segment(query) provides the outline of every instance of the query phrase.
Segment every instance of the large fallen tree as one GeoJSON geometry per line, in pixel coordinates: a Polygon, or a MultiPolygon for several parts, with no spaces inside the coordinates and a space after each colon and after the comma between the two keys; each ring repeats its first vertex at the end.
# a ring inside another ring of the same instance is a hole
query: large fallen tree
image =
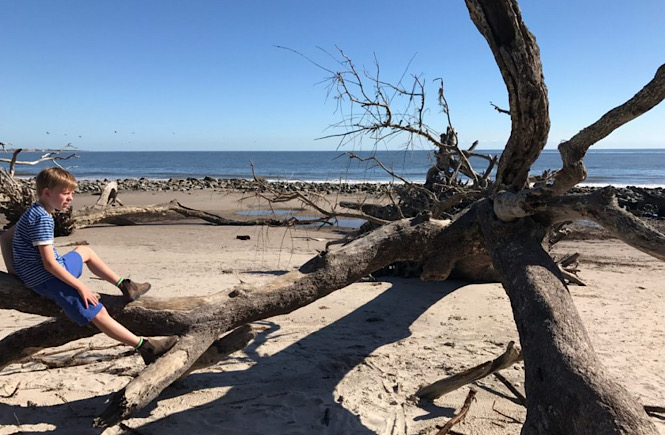
{"type": "MultiPolygon", "coordinates": [[[[589,194],[568,194],[569,190],[587,177],[583,159],[589,147],[622,125],[651,109],[665,98],[665,65],[661,66],[648,84],[627,102],[609,111],[599,120],[559,146],[564,167],[533,184],[529,179],[529,170],[545,145],[549,130],[548,98],[537,44],[522,19],[515,0],[465,0],[473,21],[490,46],[508,89],[512,129],[493,180],[476,176],[473,185],[476,189],[469,206],[445,219],[435,212],[389,222],[345,244],[328,248],[299,268],[263,285],[243,285],[205,297],[174,298],[162,301],[146,298],[125,306],[118,298],[104,297],[104,302],[117,319],[141,335],[180,335],[178,345],[113,395],[108,409],[94,421],[97,426],[109,426],[127,418],[154,400],[165,388],[197,366],[210,364],[224,356],[222,349],[234,349],[246,342],[248,330],[239,330],[231,340],[223,334],[248,323],[296,310],[385,266],[398,261],[415,261],[423,264],[422,278],[444,280],[453,273],[476,280],[486,277],[499,278],[509,296],[520,339],[524,362],[527,416],[522,433],[535,434],[657,434],[642,406],[616,381],[606,374],[574,305],[557,265],[542,247],[547,230],[561,223],[582,218],[598,223],[624,242],[661,260],[665,260],[665,236],[618,206],[611,187],[589,194]]],[[[78,328],[8,274],[0,274],[0,307],[48,316],[54,319],[14,333],[0,341],[0,368],[38,351],[97,333],[91,328],[78,328]]],[[[464,171],[474,178],[462,152],[452,167],[455,174],[464,171]]],[[[442,149],[450,149],[450,143],[432,135],[433,142],[442,149]]],[[[405,126],[387,120],[381,128],[403,130],[405,126]]],[[[387,107],[378,101],[376,107],[385,111],[387,107]]]]}

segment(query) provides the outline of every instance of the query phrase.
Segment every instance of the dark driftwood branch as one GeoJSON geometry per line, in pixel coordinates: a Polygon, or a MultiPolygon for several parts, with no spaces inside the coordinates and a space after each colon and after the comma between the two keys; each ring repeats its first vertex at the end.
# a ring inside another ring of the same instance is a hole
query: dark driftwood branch
{"type": "MultiPolygon", "coordinates": [[[[29,362],[36,362],[44,365],[49,369],[71,367],[89,364],[95,362],[115,360],[119,355],[106,355],[102,357],[97,356],[92,360],[84,358],[79,358],[82,354],[84,356],[90,352],[95,351],[121,348],[125,346],[119,342],[115,344],[104,346],[92,346],[92,345],[52,352],[40,355],[35,355],[28,359],[29,362]],[[67,353],[69,355],[53,358],[54,355],[61,355],[67,353]]],[[[134,353],[125,347],[126,352],[122,356],[126,356],[134,353]]]]}
{"type": "Polygon", "coordinates": [[[410,187],[416,191],[423,194],[428,197],[433,204],[437,204],[439,202],[437,197],[435,193],[422,186],[418,184],[413,183],[401,176],[394,171],[386,167],[376,156],[372,156],[365,158],[361,157],[354,153],[350,152],[346,154],[352,159],[356,159],[362,162],[372,161],[376,163],[381,169],[392,177],[397,179],[401,181],[406,185],[410,187]]]}
{"type": "Polygon", "coordinates": [[[502,375],[498,372],[496,372],[492,375],[503,384],[515,396],[517,400],[521,405],[526,406],[526,399],[522,393],[514,386],[502,375]]]}
{"type": "Polygon", "coordinates": [[[433,400],[452,391],[456,390],[470,383],[483,378],[503,369],[511,366],[517,362],[522,360],[522,354],[519,348],[514,347],[514,342],[511,341],[508,345],[506,351],[500,356],[495,359],[476,366],[465,371],[443,379],[425,387],[420,388],[416,393],[417,397],[427,400],[433,400]]]}
{"type": "Polygon", "coordinates": [[[586,219],[594,221],[609,231],[624,242],[640,250],[661,260],[665,260],[665,236],[629,212],[619,207],[615,194],[615,188],[607,187],[588,194],[580,194],[552,197],[553,190],[542,188],[530,189],[514,194],[507,192],[500,192],[494,200],[494,212],[502,220],[508,222],[526,216],[535,216],[539,219],[544,219],[548,225],[575,220],[586,219]]]}
{"type": "Polygon", "coordinates": [[[566,142],[561,143],[558,147],[563,163],[562,169],[555,174],[554,190],[556,194],[562,194],[586,179],[587,174],[583,162],[583,158],[590,147],[607,136],[616,129],[650,110],[665,99],[665,63],[658,68],[653,79],[628,101],[604,114],[599,120],[582,130],[566,142]]]}
{"type": "Polygon", "coordinates": [[[487,41],[503,77],[509,96],[510,111],[512,124],[511,133],[499,163],[496,181],[498,189],[518,190],[525,186],[530,168],[536,160],[546,143],[550,125],[548,106],[547,89],[544,82],[538,47],[534,37],[523,22],[518,4],[515,0],[500,1],[492,0],[466,0],[466,4],[473,22],[487,41]]]}
{"type": "Polygon", "coordinates": [[[662,419],[665,414],[665,407],[661,406],[652,406],[646,405],[644,407],[646,413],[650,416],[655,416],[662,419]],[[657,415],[660,414],[662,415],[657,415]]]}
{"type": "Polygon", "coordinates": [[[76,228],[81,228],[96,224],[107,223],[114,223],[119,220],[128,221],[132,221],[132,218],[137,219],[153,216],[163,216],[170,212],[174,212],[187,217],[199,218],[216,225],[230,225],[239,226],[262,225],[270,225],[277,226],[290,224],[286,221],[267,219],[239,220],[229,219],[210,213],[185,207],[175,200],[167,203],[145,206],[133,206],[107,207],[102,209],[94,208],[88,208],[75,211],[72,216],[76,228]]]}
{"type": "Polygon", "coordinates": [[[305,194],[297,191],[293,192],[285,192],[274,188],[263,179],[258,177],[255,173],[254,164],[250,162],[254,181],[260,186],[260,190],[254,193],[255,195],[267,201],[270,205],[287,202],[295,200],[321,214],[323,217],[318,219],[300,220],[293,218],[292,221],[294,224],[313,223],[319,222],[324,223],[340,218],[350,218],[366,220],[379,225],[386,225],[389,221],[370,214],[345,212],[337,210],[337,205],[329,201],[322,195],[315,193],[309,193],[305,194]],[[317,199],[326,203],[325,207],[318,204],[317,199]]]}
{"type": "Polygon", "coordinates": [[[497,112],[510,115],[510,111],[503,109],[500,107],[496,105],[490,101],[490,104],[497,112]]]}
{"type": "Polygon", "coordinates": [[[475,389],[471,388],[468,393],[464,403],[459,412],[444,425],[437,433],[437,435],[445,435],[449,433],[454,425],[459,423],[463,421],[467,414],[474,399],[477,392],[475,389]]]}

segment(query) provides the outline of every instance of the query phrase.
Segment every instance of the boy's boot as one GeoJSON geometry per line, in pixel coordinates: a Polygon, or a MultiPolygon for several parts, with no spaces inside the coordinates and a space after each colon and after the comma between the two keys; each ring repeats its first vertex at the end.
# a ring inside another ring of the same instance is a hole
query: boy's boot
{"type": "Polygon", "coordinates": [[[120,283],[119,287],[126,300],[130,302],[137,300],[141,296],[150,290],[151,286],[149,283],[135,283],[129,279],[125,279],[120,283]]]}
{"type": "Polygon", "coordinates": [[[158,338],[154,337],[148,338],[144,338],[142,343],[138,350],[146,365],[151,364],[173,347],[177,341],[177,336],[170,336],[168,337],[158,338]]]}

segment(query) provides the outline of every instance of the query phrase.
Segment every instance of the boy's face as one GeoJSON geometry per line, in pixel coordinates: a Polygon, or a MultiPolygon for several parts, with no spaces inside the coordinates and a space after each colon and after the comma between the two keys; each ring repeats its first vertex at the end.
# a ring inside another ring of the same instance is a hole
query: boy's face
{"type": "Polygon", "coordinates": [[[40,198],[40,201],[47,206],[48,211],[57,210],[59,211],[68,209],[73,197],[74,189],[67,187],[56,187],[52,189],[45,188],[40,198]]]}

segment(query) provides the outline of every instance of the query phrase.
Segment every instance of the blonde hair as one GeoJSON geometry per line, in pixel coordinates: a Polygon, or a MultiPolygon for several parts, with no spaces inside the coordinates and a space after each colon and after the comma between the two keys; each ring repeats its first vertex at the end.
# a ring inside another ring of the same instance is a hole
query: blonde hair
{"type": "Polygon", "coordinates": [[[37,176],[35,180],[37,192],[38,196],[42,194],[43,189],[47,188],[51,190],[57,187],[76,189],[77,184],[75,177],[67,171],[58,167],[53,167],[42,170],[37,176]]]}

